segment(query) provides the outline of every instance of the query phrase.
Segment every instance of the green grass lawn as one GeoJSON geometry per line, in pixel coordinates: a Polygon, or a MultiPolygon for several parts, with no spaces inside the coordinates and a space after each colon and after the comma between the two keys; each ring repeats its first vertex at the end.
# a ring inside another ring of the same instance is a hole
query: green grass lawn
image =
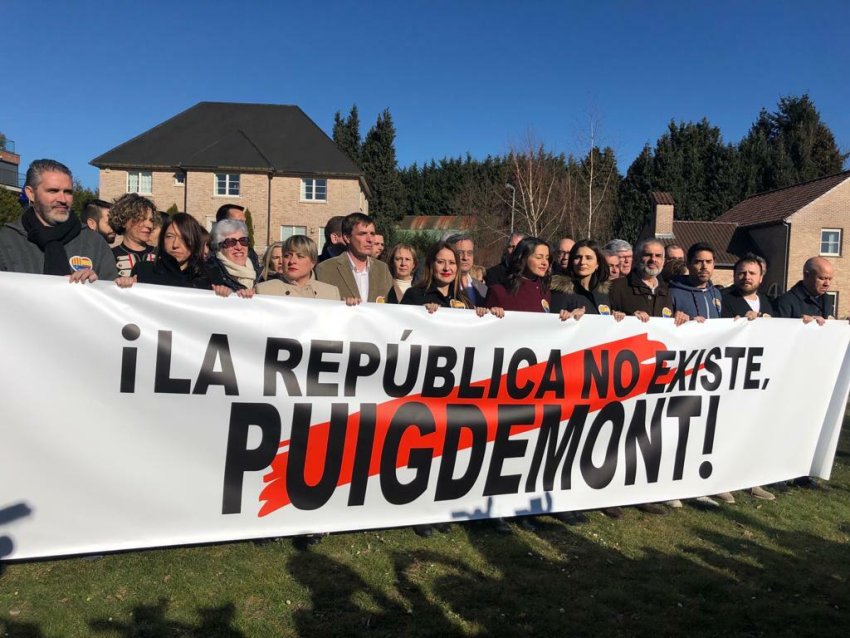
{"type": "Polygon", "coordinates": [[[571,528],[551,518],[540,518],[536,533],[517,528],[512,536],[501,535],[485,523],[454,525],[451,532],[423,540],[406,529],[339,534],[303,552],[287,539],[266,544],[242,543],[127,553],[94,560],[73,559],[4,565],[0,574],[0,636],[133,636],[416,636],[420,635],[575,636],[641,635],[850,636],[850,419],[846,419],[832,480],[824,491],[797,490],[766,503],[737,492],[738,503],[710,512],[687,507],[664,516],[652,516],[630,508],[620,522],[592,512],[589,524],[571,528]]]}

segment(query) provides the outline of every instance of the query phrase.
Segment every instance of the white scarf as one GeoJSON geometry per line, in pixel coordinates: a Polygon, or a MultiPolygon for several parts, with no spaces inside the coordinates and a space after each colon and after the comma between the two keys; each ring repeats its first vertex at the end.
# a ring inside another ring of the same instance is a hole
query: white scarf
{"type": "Polygon", "coordinates": [[[254,288],[256,279],[256,272],[250,259],[246,257],[246,262],[244,266],[240,266],[234,262],[226,258],[222,252],[218,252],[217,256],[219,260],[225,268],[228,274],[248,289],[254,288]]]}

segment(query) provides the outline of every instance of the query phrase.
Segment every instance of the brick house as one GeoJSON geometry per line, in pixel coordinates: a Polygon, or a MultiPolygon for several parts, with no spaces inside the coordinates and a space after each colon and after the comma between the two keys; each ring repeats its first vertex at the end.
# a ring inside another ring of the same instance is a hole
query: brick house
{"type": "Polygon", "coordinates": [[[255,240],[261,252],[269,244],[295,234],[306,234],[315,240],[321,249],[324,241],[324,226],[330,217],[357,211],[368,213],[368,187],[358,166],[297,106],[202,102],[90,161],[100,171],[100,198],[110,200],[129,192],[136,192],[151,198],[161,212],[175,205],[209,228],[221,204],[232,203],[251,209],[255,240]]]}
{"type": "Polygon", "coordinates": [[[712,222],[687,222],[673,220],[674,202],[669,193],[652,193],[653,214],[640,237],[657,236],[664,244],[677,243],[685,247],[697,241],[708,241],[718,250],[718,275],[714,282],[723,285],[731,282],[731,266],[736,258],[747,252],[759,254],[767,260],[768,268],[762,288],[770,296],[779,296],[801,279],[803,264],[809,257],[823,256],[833,264],[834,278],[830,293],[834,298],[837,318],[850,315],[850,264],[843,250],[844,229],[850,220],[850,170],[792,186],[754,195],[742,201],[712,222]]]}

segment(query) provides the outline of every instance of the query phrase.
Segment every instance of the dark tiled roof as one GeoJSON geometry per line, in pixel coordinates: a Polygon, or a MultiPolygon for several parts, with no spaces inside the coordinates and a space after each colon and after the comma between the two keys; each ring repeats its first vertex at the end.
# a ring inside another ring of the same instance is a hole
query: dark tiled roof
{"type": "Polygon", "coordinates": [[[748,234],[734,223],[727,223],[715,221],[677,221],[673,220],[673,238],[662,238],[658,239],[665,245],[674,244],[682,245],[686,252],[691,245],[700,242],[709,243],[715,250],[715,264],[730,266],[734,264],[740,256],[753,250],[748,234]]]}
{"type": "Polygon", "coordinates": [[[472,216],[457,216],[419,215],[417,216],[405,216],[399,224],[399,229],[406,230],[421,231],[432,230],[437,231],[468,230],[474,227],[475,218],[472,216]]]}
{"type": "Polygon", "coordinates": [[[654,205],[674,205],[674,200],[672,194],[668,192],[656,191],[652,191],[649,195],[651,203],[654,205]]]}
{"type": "Polygon", "coordinates": [[[780,222],[843,182],[850,178],[850,170],[837,174],[821,178],[793,186],[754,195],[744,200],[718,217],[716,221],[723,222],[733,222],[743,226],[750,226],[780,222]]]}
{"type": "Polygon", "coordinates": [[[362,173],[353,161],[297,106],[285,105],[202,102],[92,160],[91,164],[99,168],[196,169],[200,170],[227,169],[295,174],[361,177],[362,173]]]}

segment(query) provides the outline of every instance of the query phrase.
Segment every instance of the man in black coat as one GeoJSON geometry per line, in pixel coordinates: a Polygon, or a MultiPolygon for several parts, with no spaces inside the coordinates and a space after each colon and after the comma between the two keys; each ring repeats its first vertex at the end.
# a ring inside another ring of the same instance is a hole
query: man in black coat
{"type": "Polygon", "coordinates": [[[736,262],[734,268],[734,282],[732,287],[724,291],[722,297],[722,318],[737,318],[744,317],[749,320],[764,316],[772,317],[775,313],[772,301],[763,293],[759,292],[759,288],[762,282],[764,274],[763,266],[759,258],[752,253],[748,253],[736,262]]]}
{"type": "Polygon", "coordinates": [[[800,318],[807,323],[813,320],[822,326],[826,319],[834,318],[835,312],[833,305],[833,299],[827,294],[833,278],[833,268],[830,262],[822,257],[811,257],[805,262],[803,270],[803,279],[776,300],[776,308],[778,316],[788,318],[800,318]]]}

